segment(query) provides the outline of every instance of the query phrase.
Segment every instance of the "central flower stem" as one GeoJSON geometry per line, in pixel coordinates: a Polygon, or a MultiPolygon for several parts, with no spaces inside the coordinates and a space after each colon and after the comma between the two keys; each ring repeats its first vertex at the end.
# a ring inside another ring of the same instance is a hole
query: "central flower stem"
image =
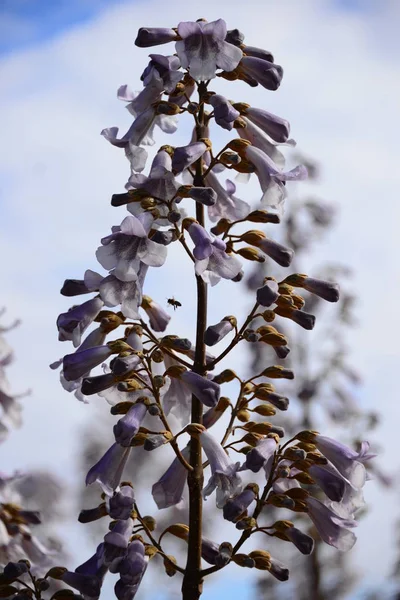
{"type": "MultiPolygon", "coordinates": [[[[190,444],[190,463],[193,468],[188,475],[189,503],[189,527],[187,563],[182,588],[183,600],[197,600],[202,595],[201,558],[202,532],[202,494],[203,484],[202,449],[199,437],[192,437],[190,444]]],[[[207,285],[200,276],[196,275],[197,293],[197,322],[195,356],[193,371],[200,374],[204,374],[205,360],[205,351],[204,336],[207,324],[207,285]]],[[[207,90],[207,85],[202,81],[198,87],[200,108],[198,115],[198,124],[196,128],[196,140],[201,139],[204,135],[205,126],[203,97],[207,90]]],[[[192,401],[192,412],[191,419],[192,423],[202,423],[203,405],[194,395],[192,401]]],[[[196,171],[193,184],[198,187],[204,187],[202,157],[196,162],[196,171]]],[[[196,219],[200,225],[204,227],[204,206],[196,202],[196,219]]]]}

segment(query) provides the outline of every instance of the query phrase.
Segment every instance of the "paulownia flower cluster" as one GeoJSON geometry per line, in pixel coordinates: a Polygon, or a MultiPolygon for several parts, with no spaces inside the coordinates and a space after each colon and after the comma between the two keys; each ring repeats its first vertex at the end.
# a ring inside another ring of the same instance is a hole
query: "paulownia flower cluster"
{"type": "Polygon", "coordinates": [[[183,574],[182,593],[185,600],[200,598],[204,578],[228,565],[265,570],[281,582],[289,578],[288,568],[268,552],[268,536],[277,537],[309,555],[314,541],[287,518],[291,511],[307,514],[325,542],[344,551],[354,546],[355,511],[365,479],[364,462],[369,458],[367,442],[357,452],[315,431],[306,430],[283,442],[285,432],[272,418],[289,407],[289,401],[272,381],[293,378],[295,373],[281,365],[266,365],[249,379],[231,368],[215,369],[238,344],[267,344],[283,359],[290,351],[289,340],[274,327],[273,320],[290,319],[305,329],[312,329],[316,318],[303,310],[302,288],[328,301],[338,301],[338,285],[294,272],[280,281],[267,275],[254,296],[254,307],[242,322],[234,315],[221,316],[220,322],[208,322],[207,291],[225,278],[233,288],[240,284],[248,262],[263,262],[266,256],[288,268],[294,251],[276,242],[256,225],[279,223],[288,181],[306,179],[307,169],[301,165],[286,171],[280,145],[293,144],[288,121],[261,108],[230,99],[212,90],[217,78],[231,82],[238,80],[273,91],[279,88],[284,72],[268,51],[244,44],[244,35],[237,29],[228,31],[224,20],[183,22],[175,28],[140,28],[135,45],[146,48],[174,42],[174,55],[152,54],[142,75],[143,89],[136,95],[124,84],[117,92],[134,118],[132,124],[122,137],[115,126],[101,132],[111,144],[124,150],[132,169],[123,193],[112,195],[112,206],[126,206],[128,213],[101,241],[95,255],[105,273],[87,270],[82,279],[66,279],[61,292],[64,296],[90,296],[58,317],[59,341],[71,341],[75,349],[51,367],[61,367],[61,384],[83,401],[96,393],[112,405],[111,413],[116,416],[113,444],[87,473],[86,484],[101,486],[102,503],[79,514],[81,523],[108,516],[113,520],[91,559],[73,571],[62,572],[62,580],[86,598],[98,598],[106,572],[118,574],[114,592],[119,600],[134,598],[150,559],[162,559],[167,575],[183,574]],[[172,334],[173,318],[159,303],[145,294],[148,269],[163,267],[170,244],[181,245],[183,260],[191,261],[197,290],[196,340],[172,334]],[[153,516],[142,514],[134,490],[141,483],[124,481],[124,468],[137,446],[143,445],[151,461],[169,443],[176,457],[152,489],[154,508],[163,509],[179,504],[188,488],[189,522],[172,524],[161,532],[153,516]],[[214,495],[219,516],[239,532],[236,543],[202,537],[202,500],[214,495]],[[162,145],[144,175],[148,155],[144,146],[154,144],[155,125],[168,134],[174,133],[183,112],[193,117],[193,134],[185,146],[162,145]],[[237,197],[235,184],[229,177],[224,184],[218,176],[223,170],[258,179],[261,190],[256,207],[237,197]],[[187,563],[181,565],[164,550],[165,535],[172,535],[187,543],[187,563]],[[231,136],[221,149],[210,140],[210,125],[223,128],[231,136]],[[227,412],[230,416],[222,439],[211,430],[227,412]],[[283,519],[271,522],[267,519],[270,506],[283,508],[283,519]],[[244,544],[256,535],[262,549],[245,552],[244,544]],[[312,495],[306,488],[316,482],[324,493],[323,502],[312,495]],[[237,388],[236,400],[223,395],[225,383],[237,388]],[[223,340],[230,341],[218,355],[207,351],[223,340]],[[179,419],[181,429],[172,430],[169,413],[179,419]],[[264,325],[252,327],[253,321],[261,315],[264,325]],[[103,374],[92,374],[93,368],[103,365],[103,374]]]}

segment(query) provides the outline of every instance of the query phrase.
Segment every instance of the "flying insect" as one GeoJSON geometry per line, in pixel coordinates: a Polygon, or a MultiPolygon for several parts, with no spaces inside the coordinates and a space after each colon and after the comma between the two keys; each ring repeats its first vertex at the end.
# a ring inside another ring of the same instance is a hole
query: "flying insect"
{"type": "Polygon", "coordinates": [[[176,308],[180,307],[183,305],[178,301],[174,299],[176,298],[172,297],[167,299],[167,303],[170,305],[176,310],[176,308]]]}

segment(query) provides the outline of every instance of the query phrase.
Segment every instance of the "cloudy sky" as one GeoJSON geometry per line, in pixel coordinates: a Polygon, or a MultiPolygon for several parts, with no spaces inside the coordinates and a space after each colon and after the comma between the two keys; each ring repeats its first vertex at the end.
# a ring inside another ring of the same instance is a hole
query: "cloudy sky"
{"type": "MultiPolygon", "coordinates": [[[[286,72],[280,91],[271,94],[261,88],[251,89],[239,83],[230,87],[230,95],[288,118],[300,149],[320,162],[323,171],[317,194],[339,205],[341,215],[335,231],[320,251],[321,258],[348,262],[354,270],[354,290],[358,297],[357,316],[360,326],[351,336],[354,364],[364,376],[363,405],[381,410],[380,440],[384,448],[381,460],[388,471],[398,473],[397,426],[400,413],[394,377],[398,363],[398,272],[396,259],[400,251],[398,225],[400,213],[397,198],[400,181],[398,162],[400,75],[400,42],[397,33],[400,11],[398,0],[248,0],[244,2],[203,0],[200,11],[195,0],[168,2],[149,0],[124,2],[89,0],[58,1],[2,0],[0,10],[0,62],[2,141],[0,153],[2,304],[8,307],[9,318],[20,317],[24,324],[8,336],[18,358],[10,373],[17,392],[31,386],[35,393],[26,400],[25,425],[0,449],[1,469],[28,468],[44,464],[68,478],[71,485],[78,485],[73,467],[77,450],[76,431],[96,414],[61,390],[56,375],[48,370],[48,364],[67,351],[57,341],[54,320],[70,303],[57,292],[65,277],[81,277],[86,268],[96,269],[94,253],[100,238],[123,218],[123,209],[110,208],[110,194],[123,190],[129,167],[120,151],[108,145],[98,133],[106,126],[129,127],[129,116],[115,96],[118,86],[127,82],[136,90],[149,51],[135,48],[133,42],[139,26],[174,26],[181,20],[225,18],[229,28],[240,27],[249,44],[270,49],[286,72]]],[[[364,576],[364,587],[383,582],[390,570],[393,520],[400,516],[396,494],[382,495],[372,482],[365,494],[373,509],[360,527],[355,563],[364,576]]],[[[191,272],[172,251],[166,267],[149,279],[148,293],[161,302],[173,294],[180,299],[185,285],[183,309],[175,314],[174,331],[185,333],[193,320],[191,272]]],[[[213,304],[223,303],[237,314],[247,303],[241,296],[233,301],[228,288],[222,285],[212,295],[213,304]]],[[[188,130],[183,127],[174,144],[186,143],[188,130]]],[[[246,598],[245,591],[238,587],[232,598],[246,598]]],[[[205,593],[205,600],[215,597],[211,590],[205,593]]],[[[169,141],[160,135],[160,145],[169,141]]],[[[223,90],[219,81],[214,89],[223,90]]]]}

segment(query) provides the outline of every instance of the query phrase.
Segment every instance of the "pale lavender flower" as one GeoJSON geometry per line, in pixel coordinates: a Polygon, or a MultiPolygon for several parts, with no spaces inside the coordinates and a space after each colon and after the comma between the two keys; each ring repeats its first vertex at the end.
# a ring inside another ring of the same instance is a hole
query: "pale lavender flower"
{"type": "MultiPolygon", "coordinates": [[[[270,157],[276,166],[282,169],[285,165],[286,160],[283,154],[278,150],[277,146],[273,144],[265,133],[248,119],[244,115],[242,118],[247,126],[243,127],[238,126],[236,129],[240,137],[250,142],[254,147],[258,148],[270,157]]],[[[295,145],[294,140],[291,145],[295,145]]]]}
{"type": "Polygon", "coordinates": [[[284,182],[297,180],[303,180],[307,178],[307,169],[301,165],[296,167],[290,171],[286,172],[282,172],[268,155],[258,148],[251,146],[247,146],[245,150],[246,158],[254,165],[263,193],[261,200],[262,204],[276,208],[282,204],[285,197],[285,189],[284,182]]]}
{"type": "Polygon", "coordinates": [[[135,41],[135,45],[142,48],[154,46],[167,43],[175,40],[179,37],[174,29],[166,28],[149,28],[143,27],[138,30],[137,37],[135,41]]]}
{"type": "Polygon", "coordinates": [[[147,406],[142,402],[138,402],[132,406],[124,416],[114,426],[113,430],[116,442],[122,446],[129,447],[133,439],[136,435],[147,412],[147,406]]]}
{"type": "Polygon", "coordinates": [[[109,498],[109,514],[112,519],[116,519],[123,520],[129,518],[133,509],[135,501],[134,490],[130,485],[122,485],[120,489],[116,492],[115,492],[113,496],[109,498]]]}
{"type": "Polygon", "coordinates": [[[110,272],[122,282],[131,282],[137,280],[141,262],[148,266],[158,267],[163,265],[166,259],[167,249],[163,246],[152,241],[147,236],[154,218],[148,213],[142,213],[137,217],[130,215],[124,218],[120,227],[113,227],[113,233],[101,240],[102,244],[96,251],[96,256],[101,265],[110,272]]]}
{"type": "Polygon", "coordinates": [[[81,392],[84,396],[88,396],[100,393],[115,385],[115,377],[113,373],[105,373],[97,376],[87,377],[83,377],[81,384],[81,392]]]}
{"type": "Polygon", "coordinates": [[[253,501],[255,500],[256,496],[254,489],[250,488],[246,488],[240,494],[231,499],[227,501],[223,508],[223,513],[224,519],[235,523],[248,508],[253,501]]]}
{"type": "Polygon", "coordinates": [[[341,551],[348,551],[353,547],[356,541],[356,535],[348,529],[357,526],[356,521],[349,519],[345,519],[339,516],[333,511],[318,500],[310,496],[306,500],[309,515],[323,541],[329,545],[333,546],[341,551]]]}
{"type": "MultiPolygon", "coordinates": [[[[177,457],[176,457],[167,470],[157,482],[152,487],[152,495],[156,504],[159,509],[167,508],[179,504],[183,499],[183,492],[187,479],[187,470],[177,457]]],[[[184,458],[188,461],[190,454],[190,450],[188,445],[181,452],[184,458]]]]}
{"type": "Polygon", "coordinates": [[[163,332],[167,327],[171,317],[159,304],[154,301],[148,296],[143,296],[142,307],[145,311],[148,317],[150,322],[150,326],[154,331],[159,332],[163,332]]]}
{"type": "Polygon", "coordinates": [[[276,559],[271,556],[270,559],[270,563],[269,572],[279,581],[287,581],[289,578],[289,569],[282,563],[276,559]]]}
{"type": "Polygon", "coordinates": [[[229,499],[241,492],[242,482],[241,478],[237,473],[241,463],[232,463],[222,446],[207,431],[203,431],[200,436],[200,440],[205,453],[210,464],[212,474],[207,484],[203,490],[203,495],[205,500],[216,488],[216,504],[218,508],[222,508],[229,499]]]}
{"type": "Polygon", "coordinates": [[[206,406],[211,407],[215,406],[218,402],[220,397],[220,387],[217,383],[192,371],[185,371],[180,376],[180,378],[189,389],[192,394],[201,402],[206,406]]]}
{"type": "Polygon", "coordinates": [[[106,495],[111,496],[120,483],[124,468],[131,452],[131,448],[125,448],[116,443],[114,443],[106,452],[102,458],[88,471],[86,478],[86,485],[98,482],[106,495]]]}
{"type": "Polygon", "coordinates": [[[208,149],[207,145],[203,141],[198,141],[189,144],[185,146],[175,148],[174,153],[172,159],[172,168],[175,173],[181,173],[195,162],[204,155],[204,154],[208,149]]]}
{"type": "Polygon", "coordinates": [[[96,297],[80,305],[72,307],[68,312],[60,314],[57,320],[57,326],[59,333],[59,341],[65,341],[69,340],[73,342],[74,347],[78,347],[80,344],[82,335],[97,316],[103,307],[104,303],[102,299],[98,297],[96,297]]]}
{"type": "Polygon", "coordinates": [[[345,486],[345,479],[337,472],[333,469],[325,468],[325,465],[315,465],[315,464],[310,467],[308,471],[311,476],[326,495],[330,499],[336,502],[340,502],[344,496],[345,486]]]}
{"type": "Polygon", "coordinates": [[[265,464],[275,453],[277,444],[275,438],[265,438],[267,439],[260,440],[255,447],[250,450],[246,455],[246,460],[240,470],[250,470],[255,473],[261,470],[265,464]]]}
{"type": "Polygon", "coordinates": [[[118,520],[111,530],[104,536],[104,562],[107,566],[112,564],[117,559],[123,557],[128,546],[130,538],[132,534],[133,522],[134,521],[130,518],[123,520],[118,520]]]}
{"type": "Polygon", "coordinates": [[[275,142],[284,143],[288,141],[290,133],[290,125],[288,121],[277,116],[262,109],[251,107],[245,109],[245,116],[272,138],[275,142]]]}
{"type": "Polygon", "coordinates": [[[172,172],[172,163],[171,156],[165,151],[161,150],[156,155],[152,163],[149,176],[132,174],[126,187],[128,189],[134,189],[138,188],[146,190],[150,196],[166,201],[170,201],[175,195],[180,186],[172,172]]]}
{"type": "Polygon", "coordinates": [[[283,70],[281,66],[258,57],[244,56],[240,62],[239,68],[246,75],[250,76],[250,78],[261,85],[266,89],[275,91],[279,88],[283,75],[283,70]]]}
{"type": "Polygon", "coordinates": [[[256,295],[257,303],[264,307],[268,307],[275,303],[279,296],[278,289],[279,287],[277,282],[273,280],[268,280],[262,287],[258,289],[256,295]]]}
{"type": "Polygon", "coordinates": [[[106,306],[111,307],[121,305],[121,310],[124,316],[134,319],[140,319],[139,310],[142,300],[142,289],[145,277],[147,273],[148,266],[141,262],[137,275],[137,281],[123,282],[112,274],[104,278],[100,286],[100,295],[106,306]]]}
{"type": "Polygon", "coordinates": [[[271,52],[267,51],[267,50],[256,47],[245,45],[243,45],[243,50],[246,56],[249,56],[259,58],[266,61],[273,63],[274,62],[274,58],[271,52]]]}
{"type": "Polygon", "coordinates": [[[214,118],[217,124],[221,127],[229,131],[232,130],[234,121],[240,116],[240,112],[234,108],[230,102],[223,96],[218,94],[213,94],[209,100],[209,104],[213,105],[214,111],[214,118]]]}
{"type": "Polygon", "coordinates": [[[315,316],[302,310],[295,309],[290,312],[290,318],[295,322],[302,327],[307,330],[311,330],[314,328],[316,317],[315,316]]]}
{"type": "Polygon", "coordinates": [[[211,565],[215,565],[221,568],[225,566],[229,563],[230,559],[230,553],[228,552],[221,551],[221,546],[207,538],[202,538],[201,551],[201,555],[204,560],[211,565]]]}
{"type": "Polygon", "coordinates": [[[141,78],[143,81],[144,86],[148,86],[156,77],[161,82],[162,90],[168,93],[173,92],[177,84],[183,77],[183,72],[179,70],[181,65],[178,57],[173,55],[166,56],[158,54],[150,54],[151,61],[144,71],[141,78]]]}
{"type": "Polygon", "coordinates": [[[241,262],[234,257],[229,255],[225,252],[226,244],[218,238],[212,238],[203,227],[196,223],[192,223],[188,229],[189,234],[195,245],[193,253],[196,260],[195,269],[196,274],[201,276],[203,280],[212,285],[214,285],[220,281],[221,277],[225,279],[232,279],[237,276],[241,269],[241,262]]]}
{"type": "Polygon", "coordinates": [[[360,452],[356,452],[347,446],[331,438],[317,434],[314,442],[318,449],[336,468],[351,484],[360,489],[364,485],[366,478],[366,473],[364,465],[362,464],[364,460],[369,460],[366,458],[368,447],[364,444],[361,448],[360,452]]]}
{"type": "Polygon", "coordinates": [[[127,356],[118,356],[111,361],[110,366],[114,375],[119,376],[123,376],[137,368],[141,361],[140,357],[135,354],[132,354],[127,356]]]}
{"type": "Polygon", "coordinates": [[[201,204],[209,207],[214,205],[217,201],[217,192],[211,187],[193,187],[187,192],[188,196],[201,204]]]}
{"type": "Polygon", "coordinates": [[[197,81],[205,81],[216,77],[216,69],[219,68],[229,72],[235,69],[239,63],[243,55],[242,51],[237,47],[225,41],[227,32],[225,20],[220,19],[209,24],[203,21],[193,22],[181,22],[178,26],[178,33],[183,40],[176,42],[176,51],[180,59],[182,67],[188,69],[192,77],[197,81]]]}
{"type": "Polygon", "coordinates": [[[91,369],[99,365],[110,357],[113,352],[107,345],[103,346],[97,346],[77,351],[75,353],[64,356],[63,361],[63,370],[64,376],[67,381],[76,380],[89,373],[91,369]]]}
{"type": "Polygon", "coordinates": [[[234,329],[234,324],[230,318],[225,318],[217,324],[208,326],[205,332],[204,339],[206,346],[213,346],[219,342],[234,329]]]}
{"type": "Polygon", "coordinates": [[[85,294],[99,290],[99,286],[103,278],[103,276],[91,270],[87,270],[83,280],[71,279],[66,279],[60,292],[63,295],[68,297],[72,296],[85,294]]]}
{"type": "Polygon", "coordinates": [[[232,221],[243,219],[250,213],[250,205],[235,196],[236,188],[235,184],[229,179],[226,180],[226,190],[222,185],[213,171],[210,171],[205,179],[206,184],[212,188],[213,188],[217,195],[217,200],[215,204],[208,209],[208,213],[210,220],[214,222],[221,218],[225,218],[232,221]]]}
{"type": "MultiPolygon", "coordinates": [[[[182,426],[186,425],[190,422],[191,408],[192,393],[188,386],[184,382],[177,378],[168,378],[170,381],[170,385],[163,398],[163,409],[167,417],[171,413],[179,420],[182,426]]],[[[164,359],[165,367],[168,368],[179,363],[169,356],[170,355],[165,354],[164,359]]]]}

